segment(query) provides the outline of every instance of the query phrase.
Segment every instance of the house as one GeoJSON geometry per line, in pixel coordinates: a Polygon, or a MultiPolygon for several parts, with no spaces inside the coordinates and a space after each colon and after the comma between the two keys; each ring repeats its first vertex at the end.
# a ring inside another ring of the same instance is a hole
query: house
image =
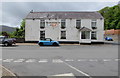
{"type": "Polygon", "coordinates": [[[96,12],[31,12],[26,16],[25,21],[26,22],[25,29],[25,41],[37,41],[41,40],[45,38],[50,38],[54,40],[56,40],[62,42],[75,42],[84,43],[99,42],[103,42],[104,40],[104,19],[100,13],[96,12]]]}

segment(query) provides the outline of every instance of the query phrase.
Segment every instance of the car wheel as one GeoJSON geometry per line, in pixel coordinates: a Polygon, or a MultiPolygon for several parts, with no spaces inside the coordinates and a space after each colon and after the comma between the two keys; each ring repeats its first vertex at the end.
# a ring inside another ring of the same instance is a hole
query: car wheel
{"type": "Polygon", "coordinates": [[[53,46],[58,46],[58,44],[57,43],[53,43],[53,46]]]}
{"type": "Polygon", "coordinates": [[[110,40],[113,41],[113,39],[110,40]]]}
{"type": "Polygon", "coordinates": [[[39,46],[43,46],[43,43],[39,43],[39,46]]]}
{"type": "Polygon", "coordinates": [[[5,41],[4,46],[9,46],[9,44],[10,43],[6,42],[5,41]]]}

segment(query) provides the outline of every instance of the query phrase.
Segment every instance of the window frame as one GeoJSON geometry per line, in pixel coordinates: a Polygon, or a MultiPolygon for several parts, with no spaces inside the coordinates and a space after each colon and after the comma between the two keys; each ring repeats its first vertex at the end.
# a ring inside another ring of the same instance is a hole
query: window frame
{"type": "Polygon", "coordinates": [[[76,22],[76,28],[79,29],[81,28],[81,19],[77,19],[76,22]]]}
{"type": "Polygon", "coordinates": [[[97,40],[97,32],[96,31],[92,31],[91,34],[91,39],[93,40],[97,40]],[[95,35],[95,39],[94,37],[95,35]],[[93,32],[94,32],[94,33],[93,34],[93,32]]]}
{"type": "Polygon", "coordinates": [[[61,19],[61,29],[65,29],[66,27],[66,19],[61,19]]]}
{"type": "Polygon", "coordinates": [[[66,31],[61,31],[61,39],[66,39],[66,31]]]}
{"type": "Polygon", "coordinates": [[[86,39],[90,39],[90,31],[81,31],[81,39],[86,39]],[[87,35],[86,36],[87,32],[89,32],[89,34],[87,35]],[[86,37],[88,36],[88,38],[86,37]],[[83,33],[84,33],[84,34],[83,35],[83,33]]]}
{"type": "Polygon", "coordinates": [[[92,19],[91,22],[91,27],[92,29],[96,29],[97,27],[97,19],[92,19]]]}
{"type": "Polygon", "coordinates": [[[44,31],[40,31],[40,40],[44,40],[45,38],[45,31],[43,30],[44,31]],[[42,32],[42,33],[41,34],[41,32],[42,32]],[[41,35],[42,35],[42,36],[41,37],[41,35]]]}
{"type": "Polygon", "coordinates": [[[45,19],[41,19],[40,22],[40,27],[41,29],[45,28],[45,19]]]}

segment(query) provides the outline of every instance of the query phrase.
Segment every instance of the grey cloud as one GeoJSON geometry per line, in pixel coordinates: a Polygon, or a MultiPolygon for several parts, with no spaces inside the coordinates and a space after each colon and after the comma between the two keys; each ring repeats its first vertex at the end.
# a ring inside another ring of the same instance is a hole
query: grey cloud
{"type": "Polygon", "coordinates": [[[24,19],[28,13],[32,10],[37,11],[97,11],[106,6],[112,6],[118,3],[112,2],[107,2],[109,3],[105,2],[4,2],[2,5],[2,12],[3,16],[2,14],[3,21],[2,19],[3,24],[7,24],[13,26],[19,26],[22,19],[24,19]]]}

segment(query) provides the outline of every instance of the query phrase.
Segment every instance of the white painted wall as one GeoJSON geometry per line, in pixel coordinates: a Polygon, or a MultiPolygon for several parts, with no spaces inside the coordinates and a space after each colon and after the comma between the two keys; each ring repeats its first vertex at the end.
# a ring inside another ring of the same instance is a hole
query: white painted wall
{"type": "Polygon", "coordinates": [[[93,31],[97,31],[97,40],[92,40],[92,42],[103,42],[104,40],[104,19],[100,20],[102,19],[97,19],[97,29],[93,31]]]}
{"type": "MultiPolygon", "coordinates": [[[[92,41],[97,41],[102,42],[104,39],[104,31],[103,33],[104,27],[104,19],[100,20],[101,19],[97,19],[97,29],[94,31],[97,31],[97,40],[90,40],[92,39],[85,40],[81,40],[81,34],[79,30],[77,29],[76,28],[76,19],[66,19],[66,27],[65,29],[61,29],[61,19],[56,19],[58,20],[52,19],[49,20],[49,19],[44,20],[47,22],[59,22],[58,26],[55,27],[49,26],[47,23],[44,29],[40,29],[40,19],[36,19],[34,20],[30,19],[26,19],[25,34],[25,40],[28,41],[36,41],[40,40],[40,32],[41,30],[45,30],[45,37],[48,38],[52,38],[53,40],[62,41],[77,41],[84,42],[88,42],[90,43],[92,41]],[[66,31],[66,39],[60,39],[61,35],[61,31],[64,30],[66,31]]],[[[90,29],[91,29],[91,19],[81,19],[81,27],[86,27],[90,29]]]]}
{"type": "Polygon", "coordinates": [[[40,23],[39,25],[40,21],[41,20],[35,19],[36,20],[28,19],[26,20],[24,21],[26,21],[25,26],[25,41],[38,41],[40,38],[40,23]]]}
{"type": "Polygon", "coordinates": [[[53,27],[47,24],[46,23],[45,32],[45,36],[46,38],[50,38],[54,40],[58,40],[57,41],[59,40],[59,36],[60,30],[59,31],[60,27],[60,20],[58,19],[59,20],[52,19],[48,20],[48,19],[45,21],[50,22],[58,22],[59,23],[58,26],[53,27]]]}

